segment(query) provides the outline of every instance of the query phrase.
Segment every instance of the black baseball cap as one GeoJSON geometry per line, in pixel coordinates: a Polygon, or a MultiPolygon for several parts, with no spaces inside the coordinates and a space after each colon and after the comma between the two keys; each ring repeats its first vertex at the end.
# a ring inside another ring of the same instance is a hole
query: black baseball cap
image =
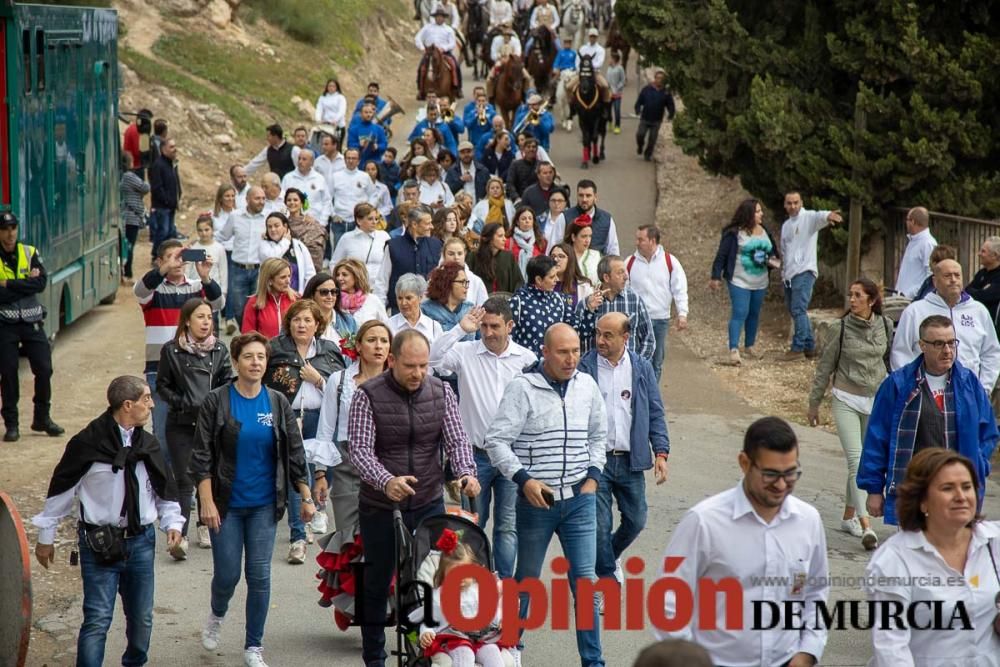
{"type": "Polygon", "coordinates": [[[15,227],[19,225],[19,220],[13,213],[9,212],[0,213],[0,227],[15,227]]]}

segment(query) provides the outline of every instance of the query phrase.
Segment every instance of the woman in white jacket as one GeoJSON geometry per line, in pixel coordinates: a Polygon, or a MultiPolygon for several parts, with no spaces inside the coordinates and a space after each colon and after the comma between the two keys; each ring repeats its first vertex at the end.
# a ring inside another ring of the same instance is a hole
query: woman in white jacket
{"type": "Polygon", "coordinates": [[[342,135],[346,125],[347,101],[341,90],[338,79],[332,78],[327,81],[323,94],[317,99],[314,117],[315,122],[329,124],[337,128],[342,135]]]}
{"type": "Polygon", "coordinates": [[[266,219],[266,229],[263,240],[258,249],[258,262],[262,264],[266,260],[270,258],[282,258],[287,260],[291,267],[291,280],[290,287],[300,295],[308,281],[317,273],[310,253],[306,247],[300,240],[292,238],[288,218],[281,212],[271,212],[266,219]]]}

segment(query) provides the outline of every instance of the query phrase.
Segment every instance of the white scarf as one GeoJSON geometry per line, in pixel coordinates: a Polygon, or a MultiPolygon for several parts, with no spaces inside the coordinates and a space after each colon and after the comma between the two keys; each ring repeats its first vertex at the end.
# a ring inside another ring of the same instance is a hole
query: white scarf
{"type": "Polygon", "coordinates": [[[526,273],[526,268],[529,261],[532,257],[535,243],[535,237],[534,230],[523,231],[516,227],[513,231],[513,240],[521,249],[518,259],[519,267],[523,277],[527,280],[526,273]]]}

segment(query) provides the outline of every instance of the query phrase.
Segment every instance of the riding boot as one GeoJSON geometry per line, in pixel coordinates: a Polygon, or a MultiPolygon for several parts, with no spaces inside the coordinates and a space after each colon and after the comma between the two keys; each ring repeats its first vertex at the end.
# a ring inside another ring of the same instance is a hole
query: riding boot
{"type": "Polygon", "coordinates": [[[589,145],[585,145],[583,148],[583,155],[582,166],[585,167],[590,162],[591,156],[591,151],[589,145]]]}

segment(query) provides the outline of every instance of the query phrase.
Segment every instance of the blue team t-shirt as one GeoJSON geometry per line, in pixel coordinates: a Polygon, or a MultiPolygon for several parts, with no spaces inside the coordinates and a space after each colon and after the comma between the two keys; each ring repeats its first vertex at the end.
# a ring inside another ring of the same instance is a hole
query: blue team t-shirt
{"type": "Polygon", "coordinates": [[[229,386],[232,417],[242,425],[237,443],[236,472],[233,482],[229,506],[239,508],[257,507],[276,503],[276,445],[273,427],[273,417],[268,392],[262,387],[257,396],[252,399],[243,398],[233,384],[229,386]]]}

